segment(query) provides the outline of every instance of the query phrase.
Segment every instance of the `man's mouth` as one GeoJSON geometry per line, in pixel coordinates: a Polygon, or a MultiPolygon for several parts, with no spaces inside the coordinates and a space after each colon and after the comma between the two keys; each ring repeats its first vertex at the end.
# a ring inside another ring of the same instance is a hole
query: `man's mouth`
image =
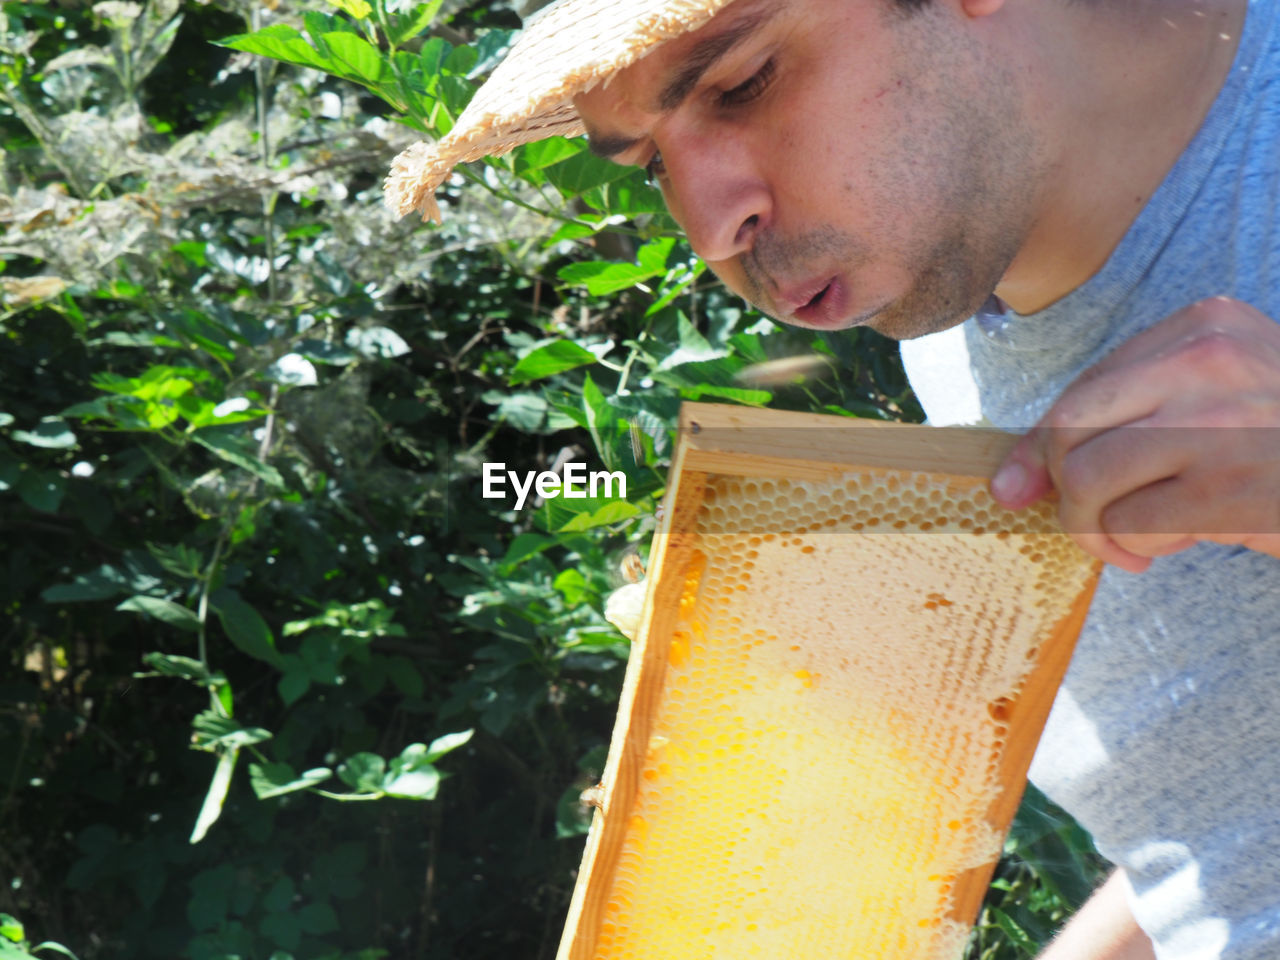
{"type": "Polygon", "coordinates": [[[775,299],[776,307],[780,315],[791,315],[814,308],[826,298],[836,278],[828,277],[811,280],[802,285],[796,285],[786,289],[780,289],[775,299]]]}
{"type": "Polygon", "coordinates": [[[843,282],[839,276],[821,279],[818,284],[805,290],[791,302],[790,309],[783,311],[784,316],[788,315],[804,326],[832,329],[844,325],[847,302],[847,295],[843,282]]]}
{"type": "Polygon", "coordinates": [[[831,287],[831,283],[828,283],[803,306],[806,309],[812,308],[821,302],[831,287]]]}

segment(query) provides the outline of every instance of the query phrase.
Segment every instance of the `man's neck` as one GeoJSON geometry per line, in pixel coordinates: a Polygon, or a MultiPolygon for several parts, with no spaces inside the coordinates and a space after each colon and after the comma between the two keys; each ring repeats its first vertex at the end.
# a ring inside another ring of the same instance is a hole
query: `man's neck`
{"type": "Polygon", "coordinates": [[[1037,220],[995,292],[1019,313],[1036,313],[1084,283],[1102,267],[1148,200],[1196,134],[1231,68],[1244,20],[1245,0],[1091,0],[1075,3],[1053,0],[1043,4],[1027,4],[1025,22],[1011,24],[1020,38],[1019,55],[1025,58],[1029,106],[1039,123],[1050,164],[1041,189],[1037,220]]]}

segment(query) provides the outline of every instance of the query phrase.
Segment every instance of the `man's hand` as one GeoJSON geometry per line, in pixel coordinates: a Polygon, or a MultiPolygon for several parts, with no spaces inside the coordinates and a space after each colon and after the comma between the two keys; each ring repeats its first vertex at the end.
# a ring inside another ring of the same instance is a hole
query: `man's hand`
{"type": "Polygon", "coordinates": [[[1175,553],[1200,541],[1236,544],[1280,557],[1280,325],[1246,303],[1223,297],[1193,303],[1130,340],[1080,376],[1009,455],[992,482],[992,493],[1004,506],[1018,510],[1057,489],[1063,526],[1088,553],[1131,572],[1143,572],[1154,557],[1175,553]]]}

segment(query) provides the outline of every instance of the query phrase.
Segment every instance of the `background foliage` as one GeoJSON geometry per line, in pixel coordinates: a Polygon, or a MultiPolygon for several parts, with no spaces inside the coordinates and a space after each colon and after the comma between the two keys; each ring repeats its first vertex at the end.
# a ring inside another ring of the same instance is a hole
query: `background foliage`
{"type": "MultiPolygon", "coordinates": [[[[418,136],[444,133],[519,24],[506,2],[150,0],[93,4],[4,2],[0,10],[0,544],[0,958],[69,954],[89,958],[550,958],[555,950],[588,819],[577,795],[600,774],[628,646],[601,614],[623,556],[648,544],[681,399],[706,399],[893,418],[918,415],[891,346],[867,333],[820,336],[778,329],[721,290],[687,249],[643,176],[589,157],[578,142],[548,141],[462,172],[449,184],[445,227],[393,222],[380,208],[379,181],[391,156],[418,136]],[[559,501],[521,511],[478,496],[482,461],[548,469],[572,457],[627,473],[627,502],[559,501]],[[760,362],[798,355],[806,377],[761,380],[760,362]]],[[[1100,866],[1082,832],[1033,794],[1020,816],[970,953],[985,958],[1028,956],[1087,891],[1100,866]]]]}

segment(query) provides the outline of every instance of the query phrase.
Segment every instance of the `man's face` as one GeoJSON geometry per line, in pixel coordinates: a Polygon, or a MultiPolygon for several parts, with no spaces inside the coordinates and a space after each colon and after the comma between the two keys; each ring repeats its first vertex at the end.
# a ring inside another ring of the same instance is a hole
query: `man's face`
{"type": "Polygon", "coordinates": [[[1040,175],[1014,84],[982,44],[979,29],[952,0],[941,0],[915,14],[901,14],[886,0],[735,0],[702,29],[670,42],[576,102],[596,150],[624,163],[653,166],[672,213],[699,254],[730,288],[778,320],[821,330],[865,324],[899,340],[945,329],[972,314],[994,289],[1028,231],[1040,175]]]}

